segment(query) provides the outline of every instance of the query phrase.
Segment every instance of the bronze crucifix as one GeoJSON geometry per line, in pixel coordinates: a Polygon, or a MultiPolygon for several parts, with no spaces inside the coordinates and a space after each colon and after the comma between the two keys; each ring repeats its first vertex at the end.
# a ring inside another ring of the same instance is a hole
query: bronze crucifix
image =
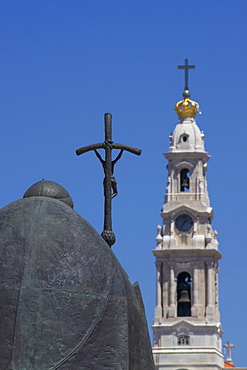
{"type": "Polygon", "coordinates": [[[111,202],[112,198],[117,195],[117,184],[115,179],[113,175],[114,171],[114,166],[121,157],[124,150],[137,155],[141,155],[141,150],[127,145],[114,143],[112,140],[112,116],[109,112],[104,114],[105,134],[105,141],[101,143],[94,144],[86,146],[76,150],[76,154],[79,155],[93,150],[100,161],[103,167],[105,177],[103,181],[105,202],[104,207],[104,228],[101,235],[110,247],[115,243],[116,239],[112,229],[111,202]],[[119,149],[120,151],[115,160],[112,160],[112,149],[119,149]],[[103,160],[97,149],[105,149],[105,159],[103,160]]]}

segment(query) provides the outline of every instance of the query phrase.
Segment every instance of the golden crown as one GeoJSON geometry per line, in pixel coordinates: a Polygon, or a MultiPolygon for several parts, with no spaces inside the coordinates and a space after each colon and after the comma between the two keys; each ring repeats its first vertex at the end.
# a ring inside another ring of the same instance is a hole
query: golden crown
{"type": "Polygon", "coordinates": [[[190,117],[194,118],[196,114],[199,110],[199,105],[198,103],[191,100],[187,97],[184,97],[184,100],[180,101],[176,104],[174,108],[180,119],[181,118],[185,118],[190,117]]]}
{"type": "Polygon", "coordinates": [[[192,100],[190,100],[190,91],[185,88],[183,95],[184,99],[185,100],[180,100],[175,106],[174,108],[177,113],[179,117],[179,118],[183,118],[190,117],[194,118],[196,114],[199,110],[199,104],[196,102],[192,100]]]}

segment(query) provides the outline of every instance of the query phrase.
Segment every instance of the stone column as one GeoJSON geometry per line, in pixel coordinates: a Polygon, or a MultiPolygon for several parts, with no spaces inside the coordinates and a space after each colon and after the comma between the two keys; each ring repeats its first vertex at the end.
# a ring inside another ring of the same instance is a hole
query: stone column
{"type": "Polygon", "coordinates": [[[197,317],[198,315],[198,292],[199,288],[198,275],[198,263],[195,263],[193,266],[193,278],[192,282],[193,302],[192,302],[193,304],[191,310],[191,314],[193,317],[197,317]]]}
{"type": "Polygon", "coordinates": [[[174,194],[174,171],[172,168],[170,171],[171,184],[170,185],[170,195],[169,200],[172,201],[174,197],[173,192],[174,194]]]}
{"type": "Polygon", "coordinates": [[[171,179],[170,174],[167,179],[166,195],[166,201],[170,201],[171,195],[170,196],[171,192],[171,179]]]}
{"type": "Polygon", "coordinates": [[[212,262],[207,262],[207,301],[206,314],[207,318],[212,319],[214,315],[213,295],[213,262],[211,261],[212,262]]]}
{"type": "Polygon", "coordinates": [[[161,295],[162,293],[161,290],[161,283],[163,283],[159,280],[161,280],[161,263],[160,261],[156,261],[156,302],[155,315],[155,319],[161,318],[162,316],[161,295]]]}
{"type": "Polygon", "coordinates": [[[192,248],[196,248],[197,246],[197,240],[198,240],[197,236],[198,222],[198,217],[194,222],[194,227],[193,234],[191,242],[192,242],[192,248]]]}
{"type": "Polygon", "coordinates": [[[174,267],[173,265],[170,265],[170,286],[169,303],[169,317],[175,317],[175,296],[176,286],[175,282],[174,267]]]}
{"type": "Polygon", "coordinates": [[[174,215],[172,215],[170,226],[170,248],[171,248],[175,247],[176,243],[174,235],[174,215]]]}
{"type": "Polygon", "coordinates": [[[165,318],[167,316],[168,308],[168,300],[169,288],[168,279],[167,268],[167,264],[165,263],[163,263],[163,314],[165,318]]]}
{"type": "Polygon", "coordinates": [[[218,268],[219,270],[218,261],[215,265],[214,273],[215,275],[215,293],[214,291],[215,299],[215,310],[217,317],[218,320],[220,320],[219,307],[219,302],[218,285],[218,268]]]}
{"type": "Polygon", "coordinates": [[[198,301],[199,286],[198,275],[198,264],[197,262],[194,266],[193,277],[194,286],[193,287],[193,303],[196,307],[197,306],[199,302],[198,301]]]}
{"type": "Polygon", "coordinates": [[[174,280],[174,270],[172,265],[170,268],[170,306],[173,307],[174,307],[175,304],[174,299],[174,287],[175,283],[174,280]]]}
{"type": "Polygon", "coordinates": [[[172,214],[171,224],[170,222],[171,234],[172,237],[174,234],[174,219],[172,214]]]}
{"type": "Polygon", "coordinates": [[[207,304],[208,306],[212,306],[212,299],[213,295],[212,288],[212,271],[213,273],[212,267],[212,263],[208,263],[207,266],[207,304]]]}

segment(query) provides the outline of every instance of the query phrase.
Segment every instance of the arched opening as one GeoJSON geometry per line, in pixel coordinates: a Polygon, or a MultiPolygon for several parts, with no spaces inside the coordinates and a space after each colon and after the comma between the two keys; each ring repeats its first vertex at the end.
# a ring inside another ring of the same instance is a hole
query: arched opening
{"type": "Polygon", "coordinates": [[[191,277],[189,273],[187,272],[183,272],[178,275],[177,282],[177,316],[180,317],[187,316],[191,316],[191,277]]]}
{"type": "Polygon", "coordinates": [[[183,133],[180,137],[180,141],[179,139],[180,143],[183,143],[181,144],[186,143],[187,143],[189,139],[189,135],[185,133],[183,133]]]}
{"type": "Polygon", "coordinates": [[[190,189],[190,173],[188,169],[185,168],[181,170],[180,175],[180,189],[182,192],[189,191],[190,189]]]}
{"type": "Polygon", "coordinates": [[[184,335],[179,335],[178,338],[178,345],[189,345],[190,343],[190,339],[189,335],[186,335],[182,334],[184,335]]]}

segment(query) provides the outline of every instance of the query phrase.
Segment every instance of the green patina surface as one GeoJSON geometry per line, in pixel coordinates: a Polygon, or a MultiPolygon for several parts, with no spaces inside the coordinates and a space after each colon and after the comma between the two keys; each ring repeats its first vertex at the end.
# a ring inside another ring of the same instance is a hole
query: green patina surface
{"type": "Polygon", "coordinates": [[[65,204],[55,199],[35,196],[17,201],[0,210],[0,348],[0,368],[16,370],[46,369],[113,369],[150,370],[154,368],[144,309],[138,286],[133,287],[110,248],[88,222],[65,204]]]}

